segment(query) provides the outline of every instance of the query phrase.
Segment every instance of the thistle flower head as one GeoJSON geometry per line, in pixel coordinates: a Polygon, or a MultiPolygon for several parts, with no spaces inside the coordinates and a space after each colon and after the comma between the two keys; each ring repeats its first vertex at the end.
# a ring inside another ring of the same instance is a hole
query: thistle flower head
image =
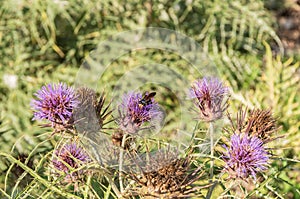
{"type": "Polygon", "coordinates": [[[74,171],[72,171],[81,167],[85,164],[91,161],[89,155],[85,152],[83,148],[79,147],[76,143],[72,142],[74,143],[70,143],[55,151],[54,155],[55,155],[53,159],[52,160],[53,165],[57,170],[65,173],[66,174],[65,181],[70,182],[75,181],[81,177],[79,176],[85,172],[82,170],[74,171]]]}
{"type": "Polygon", "coordinates": [[[225,170],[229,173],[230,177],[235,179],[238,178],[242,179],[247,178],[251,176],[256,180],[256,173],[264,171],[267,169],[268,163],[269,158],[268,153],[265,149],[262,141],[258,138],[254,136],[249,136],[245,134],[232,134],[230,141],[230,147],[225,147],[227,151],[223,157],[226,163],[225,170]]]}
{"type": "Polygon", "coordinates": [[[121,103],[118,108],[119,114],[118,123],[121,129],[127,133],[133,133],[137,132],[140,126],[146,122],[149,122],[156,118],[161,118],[161,112],[159,111],[159,107],[157,103],[153,98],[148,99],[148,103],[141,103],[144,97],[141,93],[130,92],[124,95],[121,103]]]}
{"type": "Polygon", "coordinates": [[[228,88],[224,86],[222,82],[216,78],[208,78],[204,77],[203,79],[198,80],[194,82],[191,89],[190,90],[190,97],[196,101],[195,103],[200,110],[200,118],[206,121],[213,121],[222,117],[223,113],[226,109],[227,108],[227,104],[223,101],[225,96],[229,94],[229,90],[228,88]]]}
{"type": "Polygon", "coordinates": [[[74,108],[77,104],[76,96],[73,88],[69,87],[63,83],[57,84],[48,84],[47,86],[43,86],[35,95],[38,99],[33,100],[31,104],[34,111],[34,119],[36,120],[43,119],[47,119],[53,123],[60,124],[66,124],[72,116],[72,112],[74,108]]]}

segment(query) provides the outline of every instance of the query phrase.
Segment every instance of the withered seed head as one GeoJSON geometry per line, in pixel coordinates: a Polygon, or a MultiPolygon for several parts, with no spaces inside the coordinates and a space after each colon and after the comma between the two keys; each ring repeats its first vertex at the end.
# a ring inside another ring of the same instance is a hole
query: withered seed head
{"type": "Polygon", "coordinates": [[[190,186],[202,176],[200,168],[192,169],[192,163],[190,155],[184,158],[177,158],[177,154],[167,151],[159,152],[152,160],[150,156],[149,163],[141,168],[142,172],[138,174],[132,171],[129,175],[136,183],[136,187],[131,190],[131,194],[143,196],[143,197],[150,196],[154,198],[187,198],[198,192],[200,188],[194,188],[190,186]]]}
{"type": "Polygon", "coordinates": [[[229,115],[229,118],[231,122],[232,129],[230,130],[234,133],[240,134],[242,133],[246,134],[250,136],[254,136],[260,139],[265,143],[272,141],[279,137],[274,137],[273,134],[279,129],[276,123],[276,119],[275,118],[274,119],[270,110],[265,110],[255,109],[251,111],[247,118],[247,109],[243,110],[241,107],[237,115],[237,119],[236,126],[234,123],[231,117],[229,115]]]}
{"type": "Polygon", "coordinates": [[[252,111],[251,111],[247,119],[246,124],[246,128],[245,130],[248,135],[255,136],[259,138],[265,143],[269,142],[273,140],[272,135],[274,132],[278,130],[278,128],[276,124],[276,119],[273,118],[270,110],[261,110],[257,109],[252,111]]]}
{"type": "Polygon", "coordinates": [[[76,128],[79,132],[84,133],[88,133],[97,132],[101,130],[104,124],[104,120],[110,115],[111,111],[108,111],[109,105],[106,107],[104,107],[105,97],[103,93],[100,95],[99,100],[97,100],[97,96],[95,91],[89,88],[83,87],[80,88],[75,91],[77,92],[79,103],[73,114],[74,122],[76,124],[76,128]]]}
{"type": "Polygon", "coordinates": [[[120,148],[122,141],[123,137],[123,133],[121,132],[116,132],[112,134],[112,142],[115,146],[119,146],[120,148]]]}
{"type": "MultiPolygon", "coordinates": [[[[112,134],[112,141],[113,145],[120,147],[122,146],[122,142],[124,135],[124,133],[120,130],[118,130],[112,134]]],[[[133,144],[134,138],[129,134],[127,134],[125,139],[125,144],[123,148],[126,150],[131,148],[132,144],[133,144]]]]}

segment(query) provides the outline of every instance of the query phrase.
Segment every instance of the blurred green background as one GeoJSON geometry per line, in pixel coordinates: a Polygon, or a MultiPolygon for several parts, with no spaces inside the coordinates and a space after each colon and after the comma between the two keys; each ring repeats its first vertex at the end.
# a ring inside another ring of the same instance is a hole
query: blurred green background
{"type": "MultiPolygon", "coordinates": [[[[119,0],[98,1],[94,0],[14,0],[2,0],[0,4],[0,139],[0,151],[7,152],[11,151],[20,160],[28,155],[37,144],[41,142],[43,138],[37,136],[48,130],[39,127],[36,122],[32,122],[32,111],[30,107],[30,101],[37,90],[44,84],[61,81],[73,85],[77,72],[86,55],[102,41],[119,32],[147,27],[161,27],[178,31],[196,40],[215,63],[221,73],[222,79],[233,89],[230,111],[235,111],[240,104],[250,107],[265,108],[271,108],[282,127],[279,134],[285,134],[284,138],[274,144],[278,150],[274,152],[290,159],[300,159],[300,71],[299,67],[300,49],[300,3],[292,0],[226,0],[204,1],[182,0],[171,1],[165,0],[155,0],[149,1],[131,0],[127,2],[119,0]]],[[[167,65],[171,65],[175,68],[184,69],[185,61],[178,56],[169,52],[163,52],[154,49],[134,52],[115,60],[111,65],[124,66],[124,70],[143,63],[159,63],[167,65]]],[[[291,198],[300,198],[300,165],[286,160],[275,160],[272,166],[277,170],[282,170],[278,176],[269,184],[276,184],[278,194],[289,193],[284,197],[291,198]]],[[[4,187],[4,178],[10,163],[2,157],[0,164],[0,187],[4,187]]],[[[45,144],[34,152],[37,156],[51,150],[51,144],[45,144]]],[[[170,110],[174,110],[172,96],[167,96],[164,105],[170,110]]],[[[111,74],[107,74],[107,79],[120,77],[120,71],[111,70],[111,74]]]]}

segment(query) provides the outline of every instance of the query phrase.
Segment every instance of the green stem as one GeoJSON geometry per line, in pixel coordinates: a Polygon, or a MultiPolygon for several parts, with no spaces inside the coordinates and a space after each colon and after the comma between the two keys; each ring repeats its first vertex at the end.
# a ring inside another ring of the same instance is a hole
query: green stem
{"type": "Polygon", "coordinates": [[[123,181],[122,177],[123,173],[123,161],[124,151],[126,140],[126,134],[123,134],[123,136],[120,150],[119,163],[119,178],[120,190],[122,194],[124,192],[123,181]]]}
{"type": "Polygon", "coordinates": [[[214,154],[214,138],[213,140],[214,133],[214,129],[213,122],[208,123],[211,125],[209,125],[210,141],[210,150],[211,154],[210,152],[211,157],[210,166],[210,180],[212,183],[213,175],[214,159],[213,160],[214,154]]]}
{"type": "Polygon", "coordinates": [[[109,183],[109,184],[114,192],[118,198],[122,198],[122,196],[114,182],[111,177],[112,176],[105,176],[109,183]]]}
{"type": "MultiPolygon", "coordinates": [[[[209,124],[209,128],[210,144],[210,157],[211,155],[210,164],[210,177],[209,182],[212,183],[213,181],[214,172],[213,174],[214,168],[214,139],[213,140],[214,132],[214,127],[213,122],[210,122],[209,124]]],[[[206,199],[210,199],[214,188],[216,186],[212,185],[214,186],[211,186],[207,194],[206,199]]]]}
{"type": "Polygon", "coordinates": [[[109,183],[105,193],[104,192],[104,197],[102,198],[106,199],[110,199],[109,198],[111,191],[112,188],[110,183],[109,183]]]}
{"type": "Polygon", "coordinates": [[[87,183],[86,181],[85,189],[83,193],[84,199],[87,199],[88,198],[88,194],[90,190],[89,189],[91,185],[91,175],[89,174],[87,178],[87,183]]]}

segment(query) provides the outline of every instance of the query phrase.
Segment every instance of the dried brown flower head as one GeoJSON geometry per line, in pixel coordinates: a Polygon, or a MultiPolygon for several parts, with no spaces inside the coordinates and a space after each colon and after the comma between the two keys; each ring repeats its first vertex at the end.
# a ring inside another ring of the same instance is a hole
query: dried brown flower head
{"type": "Polygon", "coordinates": [[[89,88],[84,87],[80,87],[76,92],[78,96],[79,103],[77,107],[74,111],[73,117],[76,128],[78,132],[83,133],[92,133],[101,131],[101,128],[102,130],[104,125],[104,121],[111,113],[111,111],[107,111],[110,105],[109,103],[106,107],[104,106],[105,100],[105,96],[103,92],[100,96],[98,101],[97,96],[95,91],[89,88]]]}
{"type": "Polygon", "coordinates": [[[246,128],[245,132],[249,133],[248,134],[248,135],[252,135],[257,137],[261,139],[264,143],[270,142],[270,141],[274,140],[273,135],[273,133],[277,131],[278,129],[276,122],[276,119],[274,119],[270,110],[265,110],[255,109],[257,110],[252,110],[249,115],[246,122],[246,128]]]}
{"type": "Polygon", "coordinates": [[[122,146],[122,142],[124,137],[124,133],[123,131],[118,129],[117,131],[112,134],[112,141],[113,145],[120,147],[121,147],[126,150],[128,150],[132,149],[132,146],[133,148],[135,138],[131,135],[130,134],[126,134],[126,136],[124,142],[124,146],[122,146]]]}
{"type": "Polygon", "coordinates": [[[145,165],[140,167],[141,172],[132,172],[128,175],[136,182],[136,186],[131,189],[130,192],[131,195],[137,195],[150,198],[186,198],[190,197],[204,187],[195,187],[191,185],[200,178],[203,174],[200,168],[192,168],[192,160],[190,156],[183,158],[178,158],[176,153],[168,151],[160,151],[152,157],[150,155],[149,162],[145,165]]]}
{"type": "Polygon", "coordinates": [[[272,116],[272,114],[271,110],[263,110],[257,109],[251,110],[247,118],[247,109],[243,110],[241,107],[237,115],[237,123],[235,126],[231,117],[229,116],[230,122],[231,120],[232,127],[231,131],[239,134],[243,133],[248,135],[250,136],[254,136],[260,139],[265,143],[266,143],[270,142],[280,137],[275,137],[274,134],[279,128],[277,125],[276,120],[277,119],[272,116]]]}

